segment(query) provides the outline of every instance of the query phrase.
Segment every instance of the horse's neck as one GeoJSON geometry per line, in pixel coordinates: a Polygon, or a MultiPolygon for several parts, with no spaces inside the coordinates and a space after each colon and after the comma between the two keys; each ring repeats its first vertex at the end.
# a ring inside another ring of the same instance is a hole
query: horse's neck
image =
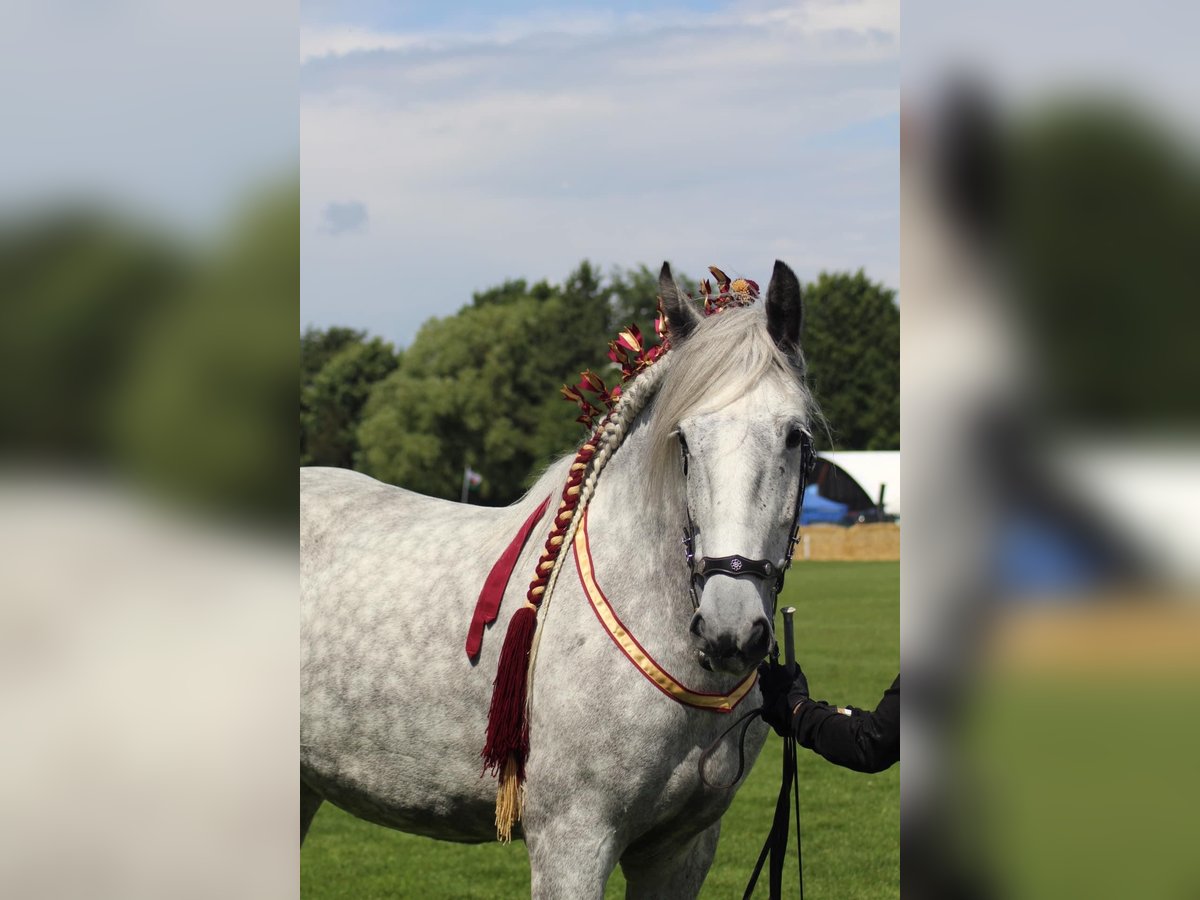
{"type": "MultiPolygon", "coordinates": [[[[655,499],[659,492],[649,492],[646,472],[649,452],[647,430],[643,427],[634,427],[612,457],[600,478],[595,496],[589,507],[589,531],[605,544],[621,548],[631,571],[646,577],[646,588],[680,595],[681,585],[686,595],[687,580],[681,543],[684,513],[682,504],[672,501],[665,505],[655,499]]],[[[677,596],[683,602],[679,612],[692,613],[685,596],[677,596]]]]}
{"type": "Polygon", "coordinates": [[[682,503],[670,499],[665,505],[654,499],[659,493],[647,490],[646,468],[649,448],[645,428],[633,428],[602,474],[588,513],[588,533],[597,580],[626,627],[647,650],[676,677],[702,690],[719,690],[732,686],[730,679],[705,672],[697,664],[688,629],[693,614],[682,542],[684,514],[682,503]]]}

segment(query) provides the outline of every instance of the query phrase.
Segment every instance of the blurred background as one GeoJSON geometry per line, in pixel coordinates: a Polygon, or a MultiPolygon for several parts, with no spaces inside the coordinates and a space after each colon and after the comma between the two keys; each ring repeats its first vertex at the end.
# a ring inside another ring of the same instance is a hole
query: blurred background
{"type": "MultiPolygon", "coordinates": [[[[775,258],[790,263],[804,284],[806,373],[829,426],[815,428],[822,459],[805,501],[804,566],[789,582],[805,639],[804,666],[823,696],[872,708],[895,676],[898,654],[899,486],[899,56],[897,3],[868,0],[619,2],[402,3],[343,0],[301,6],[301,317],[300,456],[302,464],[344,466],[423,494],[486,505],[513,503],[551,462],[585,439],[578,408],[559,393],[587,368],[614,387],[620,374],[607,355],[608,342],[632,323],[651,341],[661,262],[669,259],[679,285],[694,293],[709,264],[766,286],[775,258]]],[[[316,898],[404,895],[460,898],[527,895],[530,870],[522,847],[461,847],[378,828],[327,804],[316,816],[302,855],[302,896],[316,898]]],[[[813,757],[801,763],[805,813],[816,824],[805,840],[806,877],[816,894],[887,898],[899,893],[899,773],[864,780],[813,757]]],[[[731,808],[703,896],[725,898],[744,886],[768,825],[781,760],[774,740],[731,808]]],[[[620,871],[609,878],[607,896],[624,895],[620,871]]]]}
{"type": "Polygon", "coordinates": [[[5,134],[0,151],[0,603],[0,794],[0,884],[13,897],[290,896],[297,890],[295,834],[295,420],[298,246],[297,12],[290,4],[52,3],[7,5],[0,40],[6,74],[0,89],[5,134]]]}
{"type": "MultiPolygon", "coordinates": [[[[0,41],[9,75],[0,86],[6,124],[0,184],[0,708],[6,739],[0,743],[0,880],[12,896],[293,896],[299,888],[294,830],[296,337],[303,324],[321,335],[344,323],[333,287],[323,312],[299,315],[298,11],[294,5],[209,3],[195,9],[135,1],[101,7],[59,1],[7,9],[0,41]]],[[[1193,897],[1200,886],[1195,856],[1200,638],[1196,601],[1198,496],[1196,378],[1197,121],[1194,5],[907,1],[903,9],[901,262],[868,265],[874,284],[900,286],[905,496],[901,634],[907,680],[902,779],[903,892],[914,897],[1193,897]]],[[[501,252],[453,293],[443,316],[518,272],[558,288],[591,250],[564,242],[541,269],[501,252]]],[[[379,213],[331,190],[315,197],[306,235],[375,233],[379,213]]],[[[692,275],[711,258],[698,224],[647,218],[653,233],[683,234],[667,251],[692,275]]],[[[805,259],[803,276],[855,271],[862,257],[826,242],[805,259]]],[[[834,48],[889,14],[868,1],[853,8],[863,19],[826,18],[834,48]]],[[[647,238],[633,231],[601,261],[635,275],[647,238]]],[[[302,60],[362,40],[353,30],[307,36],[302,60]]],[[[670,133],[702,132],[700,96],[672,111],[670,133]]],[[[408,345],[424,315],[401,333],[364,321],[361,340],[408,345]]],[[[770,30],[774,8],[744,3],[770,30]]],[[[483,238],[517,220],[509,214],[488,222],[483,238]]],[[[353,262],[353,243],[325,247],[353,262]]]]}
{"type": "Polygon", "coordinates": [[[1195,252],[1200,238],[1200,170],[1197,166],[1196,63],[1186,37],[1198,25],[1195,7],[1170,4],[970,4],[915,2],[905,4],[902,152],[902,428],[907,505],[902,563],[902,659],[908,678],[902,749],[902,846],[904,895],[918,897],[1186,897],[1200,892],[1200,869],[1189,846],[1199,824],[1195,761],[1200,750],[1200,607],[1197,603],[1200,479],[1195,252]]]}

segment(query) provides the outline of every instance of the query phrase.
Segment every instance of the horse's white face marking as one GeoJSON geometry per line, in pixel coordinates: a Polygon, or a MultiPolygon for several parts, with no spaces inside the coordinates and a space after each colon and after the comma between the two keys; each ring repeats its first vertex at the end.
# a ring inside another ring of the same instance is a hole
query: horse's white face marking
{"type": "MultiPolygon", "coordinates": [[[[802,454],[797,433],[805,427],[805,412],[799,393],[772,379],[720,410],[692,415],[679,424],[679,436],[688,448],[686,496],[695,532],[695,558],[737,555],[781,564],[786,553],[800,479],[802,454]]],[[[772,637],[773,580],[715,575],[706,581],[691,628],[702,666],[739,675],[749,672],[767,653],[772,637]]]]}

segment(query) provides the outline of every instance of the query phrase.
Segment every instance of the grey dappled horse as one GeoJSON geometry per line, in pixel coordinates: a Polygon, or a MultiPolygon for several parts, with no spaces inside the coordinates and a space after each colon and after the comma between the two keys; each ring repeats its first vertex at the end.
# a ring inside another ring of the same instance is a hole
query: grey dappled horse
{"type": "MultiPolygon", "coordinates": [[[[412,833],[465,843],[494,841],[495,778],[480,773],[492,680],[508,619],[520,606],[550,524],[548,516],[530,536],[512,576],[496,626],[487,632],[478,662],[470,663],[462,648],[478,593],[493,563],[533,509],[549,494],[557,504],[571,457],[552,465],[523,500],[507,508],[483,508],[422,496],[347,470],[315,467],[301,471],[301,840],[324,799],[367,821],[412,833]]],[[[690,509],[698,558],[732,555],[781,561],[787,549],[801,467],[799,439],[815,409],[802,380],[800,287],[791,269],[777,262],[765,302],[704,318],[678,291],[665,264],[660,284],[674,347],[630,384],[605,435],[608,459],[601,478],[589,479],[588,529],[596,578],[627,628],[664,669],[693,691],[727,693],[762,660],[772,639],[773,584],[758,578],[709,577],[694,611],[680,536],[690,509]],[[680,447],[689,450],[686,477],[680,447]]],[[[517,833],[528,844],[534,897],[599,898],[616,863],[623,867],[630,897],[695,897],[713,860],[722,816],[743,778],[729,789],[709,788],[698,777],[698,756],[731,721],[729,716],[677,704],[648,681],[610,639],[585,599],[571,558],[543,610],[530,691],[530,739],[524,813],[517,833]]],[[[736,740],[723,741],[705,769],[711,784],[729,783],[737,767],[736,740]]],[[[747,760],[754,762],[769,729],[756,719],[747,739],[747,760]]],[[[734,712],[760,705],[757,685],[734,712]]]]}

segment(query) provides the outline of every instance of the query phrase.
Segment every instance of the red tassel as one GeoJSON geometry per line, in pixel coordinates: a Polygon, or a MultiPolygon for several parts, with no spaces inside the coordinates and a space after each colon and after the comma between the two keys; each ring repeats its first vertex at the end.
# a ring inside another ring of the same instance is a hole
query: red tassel
{"type": "Polygon", "coordinates": [[[537,608],[527,603],[518,610],[510,621],[500,655],[489,713],[486,743],[481,755],[485,762],[484,768],[498,774],[511,754],[515,759],[519,778],[524,779],[524,764],[528,749],[528,732],[526,720],[526,697],[529,655],[537,623],[537,608]]]}
{"type": "Polygon", "coordinates": [[[527,594],[527,603],[518,610],[510,621],[500,655],[488,717],[487,738],[481,755],[484,760],[484,772],[490,770],[500,778],[500,790],[497,799],[497,827],[501,840],[506,840],[515,816],[519,816],[521,804],[520,791],[529,744],[527,705],[529,657],[537,625],[538,609],[543,601],[554,563],[563,548],[564,536],[580,498],[583,475],[596,450],[599,431],[579,449],[571,468],[554,521],[527,594]]]}

